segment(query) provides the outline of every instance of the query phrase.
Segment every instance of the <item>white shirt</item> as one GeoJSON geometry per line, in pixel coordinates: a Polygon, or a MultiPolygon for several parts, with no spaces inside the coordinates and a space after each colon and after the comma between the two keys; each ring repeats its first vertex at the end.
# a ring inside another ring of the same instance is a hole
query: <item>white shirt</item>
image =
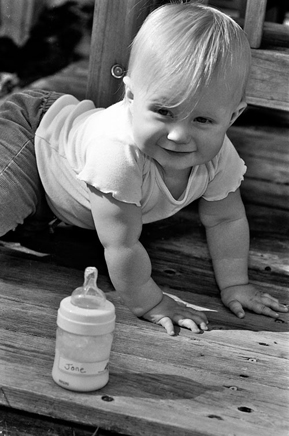
{"type": "Polygon", "coordinates": [[[175,199],[167,188],[155,162],[140,151],[133,140],[127,106],[124,101],[115,104],[106,109],[97,109],[90,100],[78,101],[74,96],[64,95],[51,106],[44,116],[36,132],[35,147],[38,169],[47,197],[48,203],[55,215],[65,222],[84,228],[94,229],[87,185],[91,185],[104,193],[111,193],[117,200],[135,204],[142,209],[143,223],[148,223],[169,217],[199,197],[203,197],[209,201],[221,200],[238,188],[247,168],[226,135],[220,151],[211,162],[193,167],[186,188],[180,198],[175,199]]]}

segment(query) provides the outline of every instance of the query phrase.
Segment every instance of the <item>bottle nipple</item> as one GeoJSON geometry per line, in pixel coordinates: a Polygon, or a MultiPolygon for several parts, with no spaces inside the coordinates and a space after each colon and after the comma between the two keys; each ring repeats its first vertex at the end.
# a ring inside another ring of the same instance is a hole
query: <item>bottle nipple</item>
{"type": "Polygon", "coordinates": [[[84,282],[82,287],[78,287],[72,292],[71,299],[71,303],[78,307],[82,308],[91,309],[100,309],[104,307],[106,302],[106,297],[103,291],[98,288],[97,284],[98,270],[94,267],[86,267],[84,274],[84,282]]]}

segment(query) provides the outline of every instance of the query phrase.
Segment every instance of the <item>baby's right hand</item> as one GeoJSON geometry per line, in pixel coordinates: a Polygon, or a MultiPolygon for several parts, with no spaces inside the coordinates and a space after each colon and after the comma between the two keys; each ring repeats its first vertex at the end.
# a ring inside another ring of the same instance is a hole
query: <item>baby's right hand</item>
{"type": "Polygon", "coordinates": [[[199,333],[202,331],[208,330],[207,326],[208,322],[206,315],[202,312],[186,306],[184,303],[178,302],[166,295],[164,295],[160,303],[149,311],[144,314],[143,318],[154,323],[162,325],[170,336],[175,334],[174,328],[174,324],[190,329],[193,333],[199,333]]]}

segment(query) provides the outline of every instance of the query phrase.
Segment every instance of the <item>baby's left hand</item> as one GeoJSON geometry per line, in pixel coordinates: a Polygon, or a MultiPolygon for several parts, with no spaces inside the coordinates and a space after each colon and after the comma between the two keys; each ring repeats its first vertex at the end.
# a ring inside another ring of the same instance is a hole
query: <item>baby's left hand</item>
{"type": "Polygon", "coordinates": [[[244,318],[245,314],[244,309],[248,309],[256,313],[276,318],[280,315],[275,311],[287,313],[288,311],[288,307],[279,303],[278,299],[274,298],[270,294],[259,291],[252,285],[248,284],[249,285],[241,285],[229,287],[221,291],[221,298],[223,303],[239,318],[244,318]]]}

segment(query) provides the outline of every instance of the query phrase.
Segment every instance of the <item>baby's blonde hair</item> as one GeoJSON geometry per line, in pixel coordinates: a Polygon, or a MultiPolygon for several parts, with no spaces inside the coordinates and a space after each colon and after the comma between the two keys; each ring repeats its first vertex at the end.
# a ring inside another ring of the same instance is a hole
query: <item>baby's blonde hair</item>
{"type": "Polygon", "coordinates": [[[196,93],[209,83],[215,73],[221,73],[226,81],[226,74],[234,73],[235,84],[240,93],[240,100],[243,100],[249,74],[251,57],[249,44],[243,31],[237,23],[228,16],[216,9],[194,2],[189,3],[173,3],[162,6],[151,13],[147,18],[133,41],[128,69],[128,75],[141,86],[143,91],[153,93],[162,90],[169,99],[166,103],[166,107],[173,107],[187,102],[189,109],[196,93]]]}

